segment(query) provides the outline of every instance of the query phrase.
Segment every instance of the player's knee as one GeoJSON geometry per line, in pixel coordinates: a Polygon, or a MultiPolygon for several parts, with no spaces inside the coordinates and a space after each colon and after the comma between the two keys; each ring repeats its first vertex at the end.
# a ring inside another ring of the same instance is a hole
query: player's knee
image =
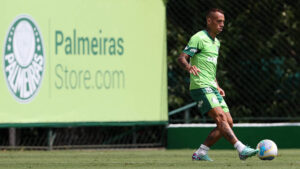
{"type": "Polygon", "coordinates": [[[233,120],[229,112],[226,112],[225,114],[227,118],[227,122],[230,127],[233,128],[233,120]]]}
{"type": "Polygon", "coordinates": [[[218,113],[215,119],[218,126],[220,126],[222,123],[227,122],[227,121],[226,117],[224,113],[218,113]]]}
{"type": "Polygon", "coordinates": [[[227,121],[230,127],[233,128],[233,122],[232,118],[228,118],[227,116],[227,121]]]}
{"type": "Polygon", "coordinates": [[[229,121],[227,121],[230,127],[233,128],[233,121],[231,120],[229,121]]]}

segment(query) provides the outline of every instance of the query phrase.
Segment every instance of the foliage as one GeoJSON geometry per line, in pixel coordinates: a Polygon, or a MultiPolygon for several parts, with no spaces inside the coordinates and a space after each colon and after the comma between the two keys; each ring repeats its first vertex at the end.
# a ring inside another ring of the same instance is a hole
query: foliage
{"type": "Polygon", "coordinates": [[[300,87],[300,69],[299,65],[300,57],[300,20],[299,22],[300,13],[298,10],[300,6],[300,1],[282,0],[275,1],[269,0],[245,0],[241,1],[219,0],[210,1],[200,0],[169,0],[167,4],[167,19],[168,67],[169,111],[192,102],[188,92],[189,80],[188,73],[179,68],[176,59],[189,40],[192,35],[198,31],[204,29],[206,24],[205,18],[206,12],[209,8],[216,7],[223,9],[225,13],[226,22],[225,29],[217,38],[221,40],[220,56],[218,62],[218,67],[217,78],[220,85],[226,92],[226,101],[230,108],[232,116],[236,118],[243,117],[300,117],[300,109],[297,100],[300,96],[299,85],[300,87]]]}

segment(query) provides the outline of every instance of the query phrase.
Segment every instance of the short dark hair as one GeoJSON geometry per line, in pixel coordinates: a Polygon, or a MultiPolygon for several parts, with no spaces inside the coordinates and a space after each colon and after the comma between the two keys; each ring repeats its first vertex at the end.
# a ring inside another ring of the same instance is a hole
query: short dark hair
{"type": "Polygon", "coordinates": [[[206,18],[210,17],[212,14],[212,13],[216,12],[220,12],[220,13],[224,14],[224,11],[218,8],[212,8],[210,9],[209,9],[207,13],[206,18]]]}

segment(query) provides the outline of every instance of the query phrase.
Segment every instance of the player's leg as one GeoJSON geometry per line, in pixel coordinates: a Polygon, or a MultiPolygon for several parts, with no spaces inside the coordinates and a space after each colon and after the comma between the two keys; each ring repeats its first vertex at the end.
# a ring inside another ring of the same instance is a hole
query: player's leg
{"type": "Polygon", "coordinates": [[[237,150],[239,154],[240,159],[243,160],[247,159],[249,157],[256,155],[258,152],[258,150],[250,148],[251,147],[246,146],[240,141],[238,140],[226,119],[224,117],[224,113],[221,108],[218,107],[213,109],[207,114],[214,119],[217,125],[217,127],[225,139],[231,143],[237,150]]]}
{"type": "Polygon", "coordinates": [[[218,130],[219,130],[223,137],[233,145],[238,141],[238,140],[230,126],[227,120],[227,115],[226,117],[225,113],[221,107],[216,107],[212,109],[207,114],[216,122],[218,130]]]}
{"type": "Polygon", "coordinates": [[[206,88],[202,89],[191,91],[191,95],[194,100],[198,101],[198,105],[199,109],[202,114],[212,111],[217,110],[216,112],[222,112],[217,114],[219,115],[214,118],[215,122],[217,118],[221,123],[221,125],[217,125],[217,128],[212,131],[208,136],[204,143],[200,145],[199,149],[193,154],[192,159],[195,160],[200,160],[213,161],[208,157],[207,152],[210,148],[216,142],[223,136],[228,139],[229,136],[232,140],[230,141],[239,152],[241,159],[245,159],[253,154],[254,150],[245,146],[239,141],[237,139],[232,130],[233,122],[232,118],[229,112],[229,110],[223,98],[219,93],[219,92],[210,88],[206,88]],[[228,131],[225,136],[220,129],[220,126],[224,126],[225,131],[228,131]],[[241,153],[243,149],[243,151],[247,153],[241,153]]]}
{"type": "MultiPolygon", "coordinates": [[[[212,160],[208,157],[207,153],[211,146],[215,144],[222,136],[222,134],[220,130],[216,127],[210,132],[203,144],[201,144],[198,150],[193,154],[193,158],[194,160],[198,158],[198,160],[205,160],[210,159],[207,161],[211,161],[212,160]]],[[[233,124],[231,116],[229,112],[227,113],[225,113],[227,123],[228,123],[230,128],[232,128],[233,124]]]]}
{"type": "MultiPolygon", "coordinates": [[[[219,100],[214,92],[214,90],[210,88],[202,88],[204,89],[199,89],[191,91],[191,95],[194,100],[198,101],[198,107],[201,113],[205,114],[215,107],[220,107],[221,105],[221,100],[219,100]]],[[[207,155],[207,153],[211,146],[217,142],[222,136],[221,132],[216,128],[214,128],[207,137],[203,144],[201,144],[197,151],[193,154],[192,159],[195,160],[205,160],[210,159],[207,155]]],[[[227,111],[229,114],[229,111],[227,107],[227,111]]],[[[231,120],[231,115],[230,118],[231,120]]]]}
{"type": "MultiPolygon", "coordinates": [[[[242,142],[238,141],[234,144],[234,146],[237,150],[239,152],[239,156],[241,160],[244,160],[254,155],[259,151],[254,149],[253,149],[244,145],[242,142]]],[[[221,106],[221,107],[225,113],[227,117],[227,121],[231,128],[233,127],[233,121],[231,116],[229,112],[229,109],[225,101],[218,91],[214,90],[215,95],[216,95],[221,106]]]]}
{"type": "Polygon", "coordinates": [[[210,147],[216,143],[222,136],[222,135],[218,128],[216,126],[209,134],[206,139],[203,143],[203,145],[204,145],[210,148],[210,147]]]}
{"type": "Polygon", "coordinates": [[[192,157],[193,160],[203,160],[210,159],[206,161],[213,161],[207,156],[208,151],[212,145],[218,141],[222,136],[221,132],[217,129],[219,128],[214,128],[209,134],[203,144],[201,144],[199,148],[194,153],[192,157]]]}
{"type": "MultiPolygon", "coordinates": [[[[205,156],[212,145],[213,145],[223,136],[217,127],[210,132],[203,144],[201,144],[197,151],[194,154],[194,156],[205,156]]],[[[228,122],[230,127],[232,128],[233,124],[233,121],[231,116],[229,112],[227,113],[225,113],[225,114],[227,118],[227,122],[228,122]]]]}
{"type": "MultiPolygon", "coordinates": [[[[204,145],[210,148],[213,145],[219,140],[222,136],[221,132],[219,131],[217,127],[213,129],[209,134],[203,144],[204,145]]],[[[233,126],[233,121],[231,116],[229,112],[227,113],[225,113],[227,121],[231,129],[233,126]]]]}
{"type": "MultiPolygon", "coordinates": [[[[208,108],[216,107],[220,107],[223,109],[222,110],[218,108],[219,110],[224,112],[221,116],[225,115],[226,116],[226,120],[230,128],[230,130],[233,126],[233,121],[231,116],[229,112],[229,109],[223,98],[219,93],[218,91],[213,91],[215,92],[209,94],[205,94],[204,100],[204,106],[202,106],[202,112],[208,108]],[[207,107],[206,109],[204,108],[207,107]]],[[[207,152],[213,144],[215,144],[223,135],[219,129],[217,128],[213,129],[210,133],[205,141],[193,155],[193,159],[195,159],[195,157],[201,157],[206,156],[209,158],[207,155],[207,152]]],[[[244,160],[245,159],[256,154],[257,150],[252,149],[246,146],[236,139],[237,141],[233,141],[234,144],[233,144],[236,149],[237,149],[239,153],[240,159],[244,160]]],[[[235,138],[236,138],[233,131],[231,130],[235,138]]],[[[225,118],[223,117],[224,122],[225,118]]]]}
{"type": "MultiPolygon", "coordinates": [[[[225,101],[218,91],[217,90],[213,90],[213,92],[218,101],[219,105],[214,105],[212,106],[218,107],[220,106],[225,113],[224,113],[226,117],[226,121],[227,121],[231,129],[233,126],[233,121],[229,111],[229,109],[225,101]]],[[[203,144],[209,147],[210,147],[218,141],[222,136],[221,132],[216,128],[215,130],[214,128],[207,138],[203,144]]],[[[217,100],[212,98],[211,100],[217,100]]],[[[212,104],[214,104],[213,102],[212,104]]]]}
{"type": "MultiPolygon", "coordinates": [[[[211,96],[207,95],[209,99],[210,101],[211,99],[211,104],[210,102],[211,107],[217,107],[221,106],[221,107],[225,113],[226,117],[226,119],[231,128],[233,127],[233,121],[231,116],[229,112],[229,109],[225,101],[218,91],[216,90],[212,90],[214,95],[211,96]],[[215,99],[216,98],[218,99],[215,99]]],[[[221,132],[216,128],[212,130],[204,142],[202,147],[206,148],[204,147],[206,146],[210,148],[213,145],[219,140],[222,136],[221,132]]],[[[201,151],[201,146],[200,147],[198,150],[201,151]]],[[[202,150],[205,154],[205,150],[206,149],[202,150]]]]}

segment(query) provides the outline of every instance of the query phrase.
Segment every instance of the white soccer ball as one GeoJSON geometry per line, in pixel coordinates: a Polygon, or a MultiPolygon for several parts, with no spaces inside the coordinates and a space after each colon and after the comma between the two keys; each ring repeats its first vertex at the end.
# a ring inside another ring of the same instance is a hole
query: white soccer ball
{"type": "Polygon", "coordinates": [[[278,152],[277,146],[272,140],[266,139],[261,141],[260,141],[257,146],[257,148],[259,151],[257,154],[260,159],[263,160],[272,160],[277,156],[277,152],[278,152]]]}

